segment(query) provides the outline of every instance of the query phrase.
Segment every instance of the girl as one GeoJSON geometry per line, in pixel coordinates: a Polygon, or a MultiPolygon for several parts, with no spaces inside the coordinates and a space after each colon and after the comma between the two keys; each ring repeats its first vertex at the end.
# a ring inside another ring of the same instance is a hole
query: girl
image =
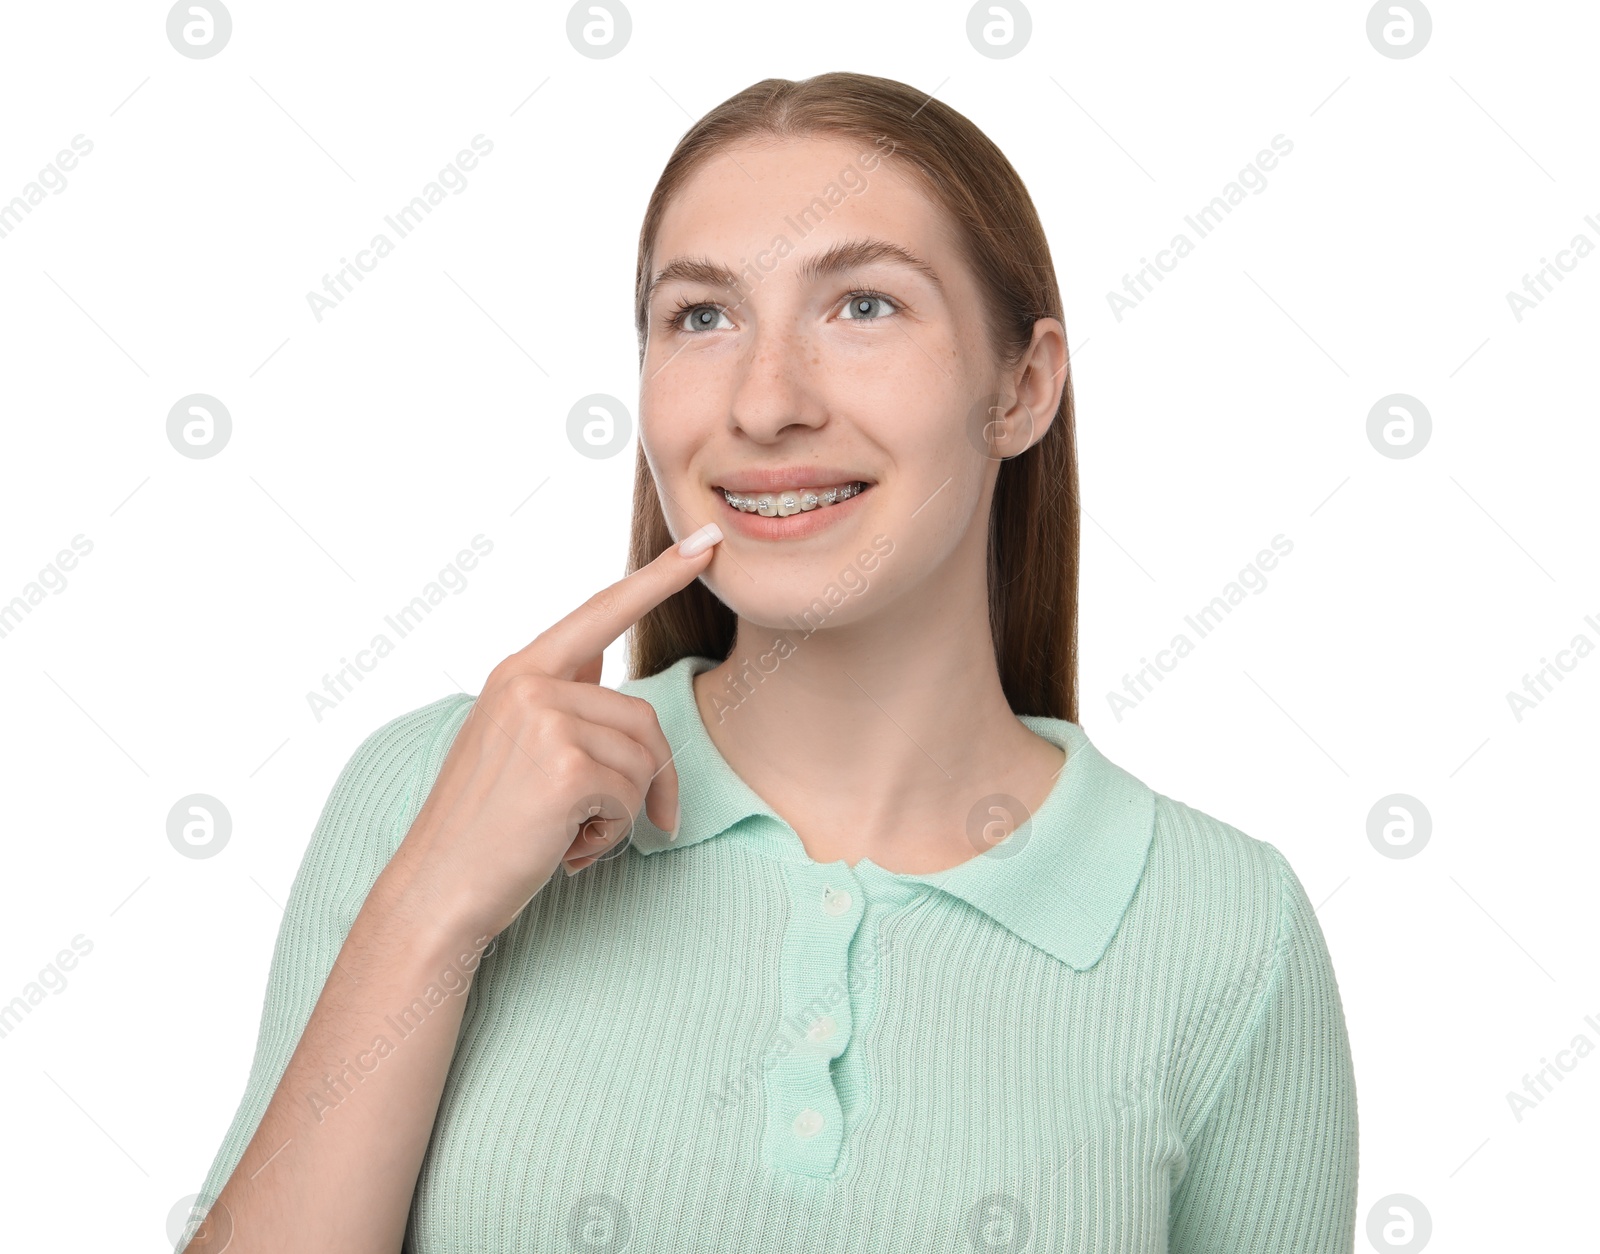
{"type": "Polygon", "coordinates": [[[191,1250],[486,1251],[1110,1251],[1350,1252],[1354,1233],[1358,1125],[1348,1040],[1330,957],[1303,888],[1277,849],[1153,790],[1103,756],[1076,720],[1078,506],[1068,351],[1051,257],[1030,197],[1003,154],[960,113],[895,81],[838,73],[756,83],[704,117],[677,145],[646,209],[637,261],[641,425],[630,573],[499,663],[476,696],[459,693],[395,719],[366,739],[335,785],[296,880],[274,956],[250,1084],[205,1185],[191,1250]],[[631,678],[620,693],[599,686],[602,650],[629,630],[631,678]]]}

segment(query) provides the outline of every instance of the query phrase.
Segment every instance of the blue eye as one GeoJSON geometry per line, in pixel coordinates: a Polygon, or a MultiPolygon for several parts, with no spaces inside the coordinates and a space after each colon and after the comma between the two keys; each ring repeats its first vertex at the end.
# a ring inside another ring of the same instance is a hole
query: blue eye
{"type": "MultiPolygon", "coordinates": [[[[726,314],[722,307],[713,303],[682,300],[668,314],[665,321],[669,328],[694,334],[723,328],[718,325],[719,318],[726,322],[726,314]]],[[[871,321],[882,320],[886,315],[899,312],[898,302],[881,293],[863,290],[850,293],[841,313],[843,320],[871,321]]]]}
{"type": "Polygon", "coordinates": [[[681,301],[666,320],[668,327],[679,330],[687,329],[693,332],[715,329],[718,316],[724,316],[719,306],[702,302],[698,303],[681,301]]]}
{"type": "Polygon", "coordinates": [[[882,314],[874,315],[872,311],[873,307],[887,305],[892,313],[899,307],[889,298],[879,293],[864,291],[852,293],[845,305],[841,315],[847,320],[882,320],[882,314]]]}

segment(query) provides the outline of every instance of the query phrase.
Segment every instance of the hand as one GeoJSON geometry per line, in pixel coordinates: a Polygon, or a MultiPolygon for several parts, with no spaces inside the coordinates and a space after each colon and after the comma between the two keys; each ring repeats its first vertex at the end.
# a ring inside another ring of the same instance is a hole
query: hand
{"type": "Polygon", "coordinates": [[[460,729],[425,801],[398,852],[428,898],[478,935],[496,936],[546,884],[560,862],[575,870],[587,865],[628,833],[642,805],[656,827],[675,832],[678,820],[678,781],[669,746],[648,701],[599,686],[603,650],[654,607],[705,571],[722,533],[712,524],[663,552],[655,560],[592,597],[493,669],[460,729]]]}

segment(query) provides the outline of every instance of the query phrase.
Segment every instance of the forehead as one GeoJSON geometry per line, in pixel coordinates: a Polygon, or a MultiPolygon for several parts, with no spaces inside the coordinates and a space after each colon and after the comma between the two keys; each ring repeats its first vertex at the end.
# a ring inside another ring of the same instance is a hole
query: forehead
{"type": "Polygon", "coordinates": [[[749,260],[779,244],[794,253],[808,253],[850,237],[877,237],[900,243],[930,261],[943,275],[950,267],[953,237],[946,214],[915,178],[896,167],[905,161],[893,155],[889,145],[848,137],[822,136],[737,145],[709,157],[675,193],[661,219],[651,261],[656,269],[673,259],[691,254],[730,264],[749,260]]]}

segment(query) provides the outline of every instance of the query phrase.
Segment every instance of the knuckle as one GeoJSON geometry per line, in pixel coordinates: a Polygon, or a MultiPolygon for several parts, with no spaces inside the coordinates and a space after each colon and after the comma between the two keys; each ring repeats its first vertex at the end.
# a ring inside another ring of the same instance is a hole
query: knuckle
{"type": "Polygon", "coordinates": [[[535,740],[540,742],[553,741],[571,741],[569,716],[563,711],[545,704],[537,704],[525,711],[524,725],[535,740]]]}
{"type": "Polygon", "coordinates": [[[525,709],[537,709],[547,704],[549,693],[547,678],[534,672],[518,671],[506,675],[503,682],[503,690],[506,700],[515,707],[525,709]]]}
{"type": "Polygon", "coordinates": [[[590,598],[586,605],[586,616],[591,623],[602,623],[611,619],[616,612],[618,601],[616,593],[610,589],[604,589],[590,598]]]}
{"type": "Polygon", "coordinates": [[[628,708],[633,719],[640,730],[642,738],[657,745],[664,745],[666,741],[655,707],[645,698],[633,696],[627,698],[629,703],[628,708]]]}
{"type": "Polygon", "coordinates": [[[659,731],[659,722],[654,706],[645,698],[632,695],[625,696],[627,706],[633,717],[643,725],[659,731]]]}
{"type": "Polygon", "coordinates": [[[546,756],[545,769],[559,786],[570,787],[578,785],[586,778],[589,768],[589,759],[587,754],[575,744],[568,742],[555,745],[546,756]]]}

